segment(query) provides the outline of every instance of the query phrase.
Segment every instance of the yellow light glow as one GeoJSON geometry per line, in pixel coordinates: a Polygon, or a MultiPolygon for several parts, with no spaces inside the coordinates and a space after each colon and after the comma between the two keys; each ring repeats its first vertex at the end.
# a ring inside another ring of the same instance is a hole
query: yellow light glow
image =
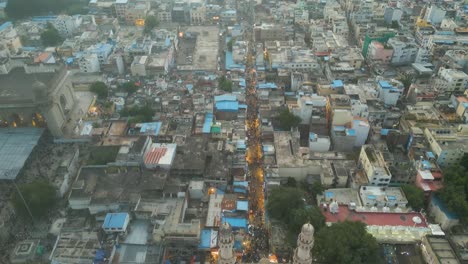
{"type": "Polygon", "coordinates": [[[145,20],[143,19],[136,19],[135,21],[135,25],[138,26],[144,26],[145,24],[145,20]]]}

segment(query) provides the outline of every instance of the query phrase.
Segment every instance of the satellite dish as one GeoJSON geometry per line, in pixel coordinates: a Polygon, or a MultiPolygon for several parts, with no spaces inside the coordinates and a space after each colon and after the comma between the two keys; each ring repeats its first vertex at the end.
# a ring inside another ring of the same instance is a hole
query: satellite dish
{"type": "Polygon", "coordinates": [[[418,216],[414,216],[412,219],[412,221],[416,224],[421,224],[422,223],[422,219],[418,216]]]}

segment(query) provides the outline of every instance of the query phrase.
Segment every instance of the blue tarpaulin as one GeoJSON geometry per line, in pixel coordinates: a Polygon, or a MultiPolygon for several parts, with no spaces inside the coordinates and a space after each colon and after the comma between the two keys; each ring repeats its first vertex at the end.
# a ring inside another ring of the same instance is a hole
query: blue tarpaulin
{"type": "Polygon", "coordinates": [[[237,229],[241,228],[243,229],[247,229],[247,220],[244,218],[237,218],[223,217],[222,219],[222,223],[226,223],[230,224],[233,229],[237,229]]]}
{"type": "Polygon", "coordinates": [[[217,102],[216,104],[216,108],[218,111],[229,112],[237,112],[239,109],[239,103],[236,101],[224,101],[220,102],[217,102]]]}
{"type": "Polygon", "coordinates": [[[108,213],[106,216],[102,227],[105,229],[109,229],[114,228],[119,229],[123,229],[127,218],[129,218],[129,217],[128,213],[108,213]]]}
{"type": "Polygon", "coordinates": [[[332,85],[331,83],[332,88],[336,88],[343,87],[344,85],[342,81],[340,80],[333,80],[332,85]]]}
{"type": "Polygon", "coordinates": [[[211,127],[213,120],[213,114],[211,113],[206,113],[205,116],[204,124],[202,129],[202,133],[209,134],[211,131],[211,127]]]}
{"type": "Polygon", "coordinates": [[[239,211],[248,211],[248,201],[237,201],[236,208],[239,211]]]}

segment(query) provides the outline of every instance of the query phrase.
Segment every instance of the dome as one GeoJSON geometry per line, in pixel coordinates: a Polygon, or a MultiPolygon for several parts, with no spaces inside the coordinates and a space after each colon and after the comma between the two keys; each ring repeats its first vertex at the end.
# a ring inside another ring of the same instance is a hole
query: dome
{"type": "Polygon", "coordinates": [[[223,237],[229,237],[231,235],[232,231],[231,226],[230,227],[229,223],[225,222],[221,225],[220,231],[220,235],[223,237]]]}
{"type": "Polygon", "coordinates": [[[304,224],[301,230],[302,233],[314,233],[314,227],[309,223],[305,223],[307,224],[304,224]]]}

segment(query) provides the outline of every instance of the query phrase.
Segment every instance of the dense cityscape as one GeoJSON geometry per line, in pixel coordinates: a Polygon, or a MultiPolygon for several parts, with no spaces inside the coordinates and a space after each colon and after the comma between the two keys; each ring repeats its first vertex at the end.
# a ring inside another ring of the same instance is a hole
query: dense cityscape
{"type": "Polygon", "coordinates": [[[0,0],[0,264],[186,264],[284,263],[301,264],[468,264],[468,1],[357,0],[0,0]]]}

